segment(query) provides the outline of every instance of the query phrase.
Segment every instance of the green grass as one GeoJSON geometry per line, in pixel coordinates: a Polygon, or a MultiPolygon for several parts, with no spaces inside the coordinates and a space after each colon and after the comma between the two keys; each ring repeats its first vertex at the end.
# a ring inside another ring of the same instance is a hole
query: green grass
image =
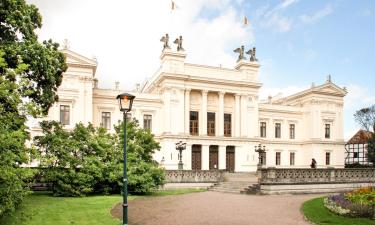
{"type": "MultiPolygon", "coordinates": [[[[106,196],[74,197],[54,197],[44,193],[34,193],[27,197],[22,206],[12,215],[0,220],[0,225],[81,225],[117,225],[122,224],[120,220],[113,218],[110,214],[110,209],[116,204],[122,201],[122,196],[118,195],[106,196]]],[[[129,200],[141,197],[147,197],[173,195],[202,191],[203,190],[187,189],[180,190],[159,191],[142,196],[129,196],[129,200]]]]}
{"type": "Polygon", "coordinates": [[[307,201],[303,204],[301,209],[306,218],[313,223],[319,225],[375,225],[375,220],[368,219],[362,218],[353,218],[340,216],[336,214],[333,213],[324,207],[323,202],[323,198],[317,198],[307,201]]]}

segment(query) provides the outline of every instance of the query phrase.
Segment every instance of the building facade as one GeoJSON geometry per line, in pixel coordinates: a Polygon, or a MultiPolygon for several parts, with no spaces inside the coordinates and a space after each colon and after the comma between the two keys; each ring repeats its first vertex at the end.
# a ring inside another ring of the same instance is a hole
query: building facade
{"type": "MultiPolygon", "coordinates": [[[[139,121],[140,126],[150,130],[161,144],[161,150],[155,153],[154,159],[167,169],[178,169],[178,152],[175,148],[176,142],[183,141],[187,144],[182,156],[185,169],[201,170],[220,169],[237,172],[256,171],[259,158],[254,147],[259,144],[266,146],[266,153],[262,163],[267,166],[281,167],[309,167],[312,158],[316,159],[318,167],[344,167],[345,153],[343,133],[343,99],[347,92],[333,83],[328,79],[325,83],[287,97],[275,99],[270,98],[266,101],[259,101],[259,91],[262,86],[258,78],[260,64],[256,61],[241,59],[233,69],[185,63],[186,54],[184,51],[174,51],[166,48],[160,56],[161,66],[147,82],[130,93],[136,96],[130,116],[139,121]]],[[[87,58],[68,49],[63,49],[69,69],[64,73],[62,85],[58,89],[59,100],[50,110],[47,119],[60,121],[67,129],[71,129],[77,122],[92,123],[96,126],[102,126],[113,132],[113,125],[123,118],[118,108],[117,95],[127,91],[119,90],[118,84],[112,89],[103,89],[98,87],[98,82],[95,76],[97,64],[96,60],[87,58]]],[[[32,121],[31,130],[34,136],[41,132],[37,121],[32,121]]]]}

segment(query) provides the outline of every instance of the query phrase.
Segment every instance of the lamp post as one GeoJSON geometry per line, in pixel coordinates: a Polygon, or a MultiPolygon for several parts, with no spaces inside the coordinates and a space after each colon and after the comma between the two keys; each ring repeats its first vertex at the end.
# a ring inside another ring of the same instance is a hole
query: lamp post
{"type": "Polygon", "coordinates": [[[263,157],[266,151],[265,146],[261,147],[263,146],[259,143],[259,144],[257,147],[255,144],[254,148],[255,146],[255,153],[256,151],[259,155],[258,160],[259,158],[258,166],[257,164],[258,168],[259,169],[260,169],[264,163],[263,161],[266,160],[263,157]]]}
{"type": "Polygon", "coordinates": [[[179,158],[178,169],[181,170],[183,169],[182,156],[182,151],[186,149],[186,143],[184,143],[181,141],[180,141],[176,143],[176,150],[180,151],[179,152],[179,158]]]}
{"type": "Polygon", "coordinates": [[[122,93],[117,96],[117,100],[119,101],[119,107],[121,112],[123,112],[124,130],[124,149],[123,158],[124,162],[123,171],[123,225],[128,225],[128,204],[127,197],[128,193],[127,186],[128,182],[127,177],[127,157],[126,148],[127,144],[126,137],[126,127],[127,113],[131,110],[133,101],[135,97],[135,96],[132,95],[127,93],[122,93]]]}

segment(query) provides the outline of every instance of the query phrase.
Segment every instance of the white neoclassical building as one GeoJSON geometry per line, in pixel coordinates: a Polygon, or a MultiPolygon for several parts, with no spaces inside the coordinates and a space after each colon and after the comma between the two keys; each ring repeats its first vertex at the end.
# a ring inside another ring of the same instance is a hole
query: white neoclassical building
{"type": "MultiPolygon", "coordinates": [[[[164,165],[165,169],[178,169],[178,152],[175,148],[175,143],[179,141],[187,142],[187,146],[183,153],[184,169],[194,169],[198,170],[221,169],[238,172],[255,171],[258,163],[258,155],[253,147],[260,143],[266,147],[266,156],[262,162],[267,166],[282,167],[309,167],[312,157],[316,159],[318,167],[343,167],[345,162],[343,131],[343,98],[347,92],[333,83],[328,79],[325,83],[287,97],[275,99],[270,98],[266,101],[259,101],[259,90],[262,86],[258,78],[259,65],[258,61],[240,60],[234,68],[225,68],[185,63],[186,53],[183,51],[175,51],[166,48],[160,56],[161,66],[144,85],[138,85],[134,91],[128,92],[136,96],[131,113],[131,117],[137,119],[142,127],[150,129],[160,143],[162,149],[154,155],[155,160],[164,165]]],[[[92,123],[96,126],[103,126],[112,132],[114,124],[123,119],[115,96],[126,91],[118,89],[118,83],[114,89],[101,89],[95,76],[97,65],[96,60],[87,58],[68,49],[61,50],[67,58],[68,70],[64,73],[62,85],[58,89],[59,100],[50,110],[47,119],[61,121],[67,129],[72,128],[77,122],[92,123]]],[[[37,121],[33,121],[30,128],[34,136],[41,132],[37,121]]]]}

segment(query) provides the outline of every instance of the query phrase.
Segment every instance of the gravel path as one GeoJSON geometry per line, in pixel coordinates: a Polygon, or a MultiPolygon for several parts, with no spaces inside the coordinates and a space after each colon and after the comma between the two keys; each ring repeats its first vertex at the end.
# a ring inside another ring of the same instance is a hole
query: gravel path
{"type": "MultiPolygon", "coordinates": [[[[215,192],[207,191],[208,192],[193,193],[180,195],[160,197],[153,197],[134,200],[129,202],[129,225],[152,225],[156,224],[165,225],[261,225],[308,225],[300,211],[301,204],[306,200],[319,196],[317,195],[283,195],[263,196],[232,194],[215,192]]],[[[121,204],[117,204],[111,211],[112,215],[122,219],[122,211],[121,204]]]]}

